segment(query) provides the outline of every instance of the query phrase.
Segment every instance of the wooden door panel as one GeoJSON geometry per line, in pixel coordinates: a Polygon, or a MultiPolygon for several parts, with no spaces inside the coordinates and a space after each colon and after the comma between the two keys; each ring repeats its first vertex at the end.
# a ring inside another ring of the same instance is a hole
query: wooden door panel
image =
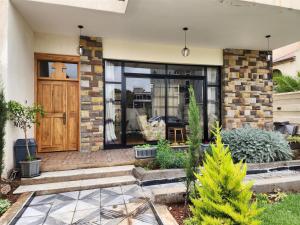
{"type": "Polygon", "coordinates": [[[41,147],[42,149],[46,147],[51,147],[52,143],[51,137],[52,129],[52,118],[46,117],[45,117],[41,120],[40,125],[41,134],[40,132],[41,139],[41,147]]]}
{"type": "Polygon", "coordinates": [[[66,107],[66,86],[65,82],[53,81],[38,81],[38,104],[42,105],[45,111],[45,115],[44,118],[41,118],[41,125],[37,128],[38,152],[64,151],[66,147],[65,140],[66,126],[64,120],[64,115],[66,107]]]}
{"type": "Polygon", "coordinates": [[[51,96],[53,108],[52,109],[52,113],[64,113],[65,111],[65,91],[65,83],[63,82],[57,84],[57,82],[54,84],[53,85],[52,96],[51,96]]]}
{"type": "Polygon", "coordinates": [[[79,131],[79,122],[78,124],[79,116],[79,102],[78,83],[76,82],[68,82],[67,85],[67,136],[67,143],[66,145],[68,150],[74,150],[78,149],[79,131]]]}
{"type": "Polygon", "coordinates": [[[64,150],[65,148],[65,137],[64,139],[65,131],[65,126],[63,120],[63,118],[59,117],[55,117],[51,119],[53,120],[52,121],[53,131],[56,131],[52,133],[52,147],[64,150]]]}

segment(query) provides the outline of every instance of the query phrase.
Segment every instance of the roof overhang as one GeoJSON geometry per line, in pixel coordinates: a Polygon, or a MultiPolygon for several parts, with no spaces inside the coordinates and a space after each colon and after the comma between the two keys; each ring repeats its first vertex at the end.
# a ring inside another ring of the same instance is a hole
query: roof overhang
{"type": "MultiPolygon", "coordinates": [[[[182,28],[187,25],[190,29],[187,35],[188,45],[209,48],[267,49],[266,34],[271,34],[271,48],[274,49],[300,40],[300,29],[298,29],[300,18],[300,11],[270,5],[253,3],[240,0],[164,0],[160,1],[146,0],[130,0],[124,3],[117,0],[84,0],[87,1],[110,2],[116,4],[126,4],[126,13],[119,13],[92,7],[81,7],[78,0],[67,0],[74,5],[58,4],[61,0],[11,0],[30,25],[35,32],[50,33],[65,35],[78,35],[77,25],[81,24],[85,26],[83,33],[85,35],[102,37],[108,39],[126,40],[136,42],[155,43],[177,45],[183,45],[184,39],[182,28]]],[[[99,3],[99,7],[105,7],[99,3]]]]}

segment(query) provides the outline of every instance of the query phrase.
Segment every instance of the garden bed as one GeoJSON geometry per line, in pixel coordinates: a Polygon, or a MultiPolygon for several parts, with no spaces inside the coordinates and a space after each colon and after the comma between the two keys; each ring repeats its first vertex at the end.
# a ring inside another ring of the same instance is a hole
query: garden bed
{"type": "MultiPolygon", "coordinates": [[[[262,225],[299,225],[300,217],[300,209],[299,205],[300,199],[300,194],[290,194],[279,202],[273,202],[269,203],[260,201],[258,201],[260,207],[265,208],[259,218],[262,222],[262,225]]],[[[168,209],[179,225],[184,225],[183,220],[187,218],[185,213],[184,204],[172,204],[168,205],[168,209]]]]}

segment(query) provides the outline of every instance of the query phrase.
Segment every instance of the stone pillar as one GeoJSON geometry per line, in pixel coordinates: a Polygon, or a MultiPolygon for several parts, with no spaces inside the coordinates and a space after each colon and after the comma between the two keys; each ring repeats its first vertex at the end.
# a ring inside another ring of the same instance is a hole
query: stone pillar
{"type": "Polygon", "coordinates": [[[223,126],[227,129],[239,128],[247,124],[253,127],[265,129],[271,129],[273,120],[272,101],[272,92],[273,86],[271,70],[266,60],[267,51],[246,50],[230,49],[225,49],[223,53],[224,64],[223,71],[223,126]]]}
{"type": "Polygon", "coordinates": [[[104,120],[103,116],[104,112],[103,103],[103,77],[102,44],[102,39],[97,37],[92,37],[80,36],[80,44],[84,47],[83,55],[81,58],[80,72],[81,74],[81,95],[80,93],[81,101],[81,124],[80,129],[81,139],[80,137],[81,145],[81,151],[84,152],[97,151],[103,148],[103,134],[104,130],[103,126],[104,120]]]}

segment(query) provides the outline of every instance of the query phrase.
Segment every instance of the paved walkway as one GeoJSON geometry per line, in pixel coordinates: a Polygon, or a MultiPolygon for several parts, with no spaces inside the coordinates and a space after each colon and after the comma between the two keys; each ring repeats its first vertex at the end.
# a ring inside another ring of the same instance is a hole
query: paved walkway
{"type": "Polygon", "coordinates": [[[40,153],[38,155],[42,160],[41,168],[42,172],[49,171],[66,170],[88,168],[104,167],[113,166],[134,164],[135,160],[134,150],[131,147],[126,149],[101,150],[96,152],[89,152],[87,153],[75,151],[67,152],[40,153]]]}
{"type": "Polygon", "coordinates": [[[152,209],[145,198],[149,196],[149,189],[143,190],[139,185],[126,185],[128,186],[123,186],[107,188],[62,193],[58,194],[38,196],[34,198],[15,225],[89,225],[158,225],[152,209]]]}

